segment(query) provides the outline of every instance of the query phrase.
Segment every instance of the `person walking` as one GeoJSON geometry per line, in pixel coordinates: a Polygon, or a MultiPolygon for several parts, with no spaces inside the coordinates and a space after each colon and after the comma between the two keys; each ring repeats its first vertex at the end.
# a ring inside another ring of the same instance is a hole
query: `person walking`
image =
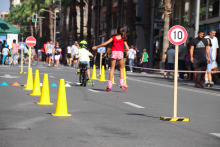
{"type": "Polygon", "coordinates": [[[16,40],[13,40],[12,46],[11,57],[10,63],[11,65],[13,60],[14,65],[17,64],[18,48],[19,46],[16,42],[16,40]]]}
{"type": "Polygon", "coordinates": [[[135,52],[134,48],[132,44],[131,47],[127,53],[126,58],[127,56],[129,60],[130,72],[133,72],[133,67],[132,66],[134,65],[134,61],[136,58],[136,50],[135,52]]]}
{"type": "Polygon", "coordinates": [[[111,68],[111,49],[112,48],[108,47],[106,53],[105,52],[106,65],[106,69],[110,70],[111,68]]]}
{"type": "MultiPolygon", "coordinates": [[[[186,48],[183,44],[179,46],[178,57],[178,70],[184,70],[185,68],[185,60],[186,52],[186,48]]],[[[179,72],[179,76],[178,80],[183,80],[184,78],[184,72],[179,72]]]]}
{"type": "Polygon", "coordinates": [[[54,47],[53,42],[54,41],[50,40],[49,44],[47,44],[45,52],[47,54],[48,62],[48,66],[51,67],[52,63],[51,59],[54,51],[54,47]]]}
{"type": "Polygon", "coordinates": [[[120,62],[119,63],[120,69],[120,84],[122,89],[126,91],[127,91],[127,88],[125,84],[123,83],[125,82],[124,77],[124,60],[123,62],[124,55],[124,45],[126,49],[125,50],[129,50],[126,39],[127,40],[126,32],[123,27],[119,27],[118,29],[117,27],[117,33],[116,31],[117,36],[114,36],[108,40],[108,41],[101,44],[102,45],[95,46],[91,49],[95,50],[100,47],[106,46],[107,45],[112,42],[113,42],[111,54],[111,67],[108,84],[106,88],[106,91],[111,91],[112,87],[112,80],[115,68],[116,61],[120,62]]]}
{"type": "MultiPolygon", "coordinates": [[[[213,59],[212,64],[214,64],[216,63],[217,55],[217,51],[219,47],[218,40],[216,36],[215,38],[216,32],[216,30],[212,29],[211,29],[209,33],[210,34],[204,37],[205,38],[209,39],[208,38],[211,40],[212,48],[213,52],[212,50],[212,61],[213,59]]],[[[216,75],[216,73],[211,75],[214,77],[212,77],[215,82],[217,80],[216,75]]]]}
{"type": "Polygon", "coordinates": [[[3,49],[2,50],[3,57],[2,61],[2,65],[4,65],[4,62],[8,55],[9,49],[8,50],[8,46],[9,45],[5,44],[3,49]]]}
{"type": "Polygon", "coordinates": [[[45,67],[46,60],[46,56],[45,51],[47,44],[48,43],[50,42],[44,42],[42,50],[41,49],[42,55],[42,60],[45,67]]]}
{"type": "Polygon", "coordinates": [[[72,46],[72,50],[73,62],[73,67],[76,68],[78,67],[75,67],[75,63],[78,62],[78,55],[74,56],[77,51],[78,51],[79,47],[79,45],[77,41],[76,40],[72,46]]]}
{"type": "MultiPolygon", "coordinates": [[[[167,52],[167,70],[174,70],[174,65],[175,57],[175,53],[174,46],[173,46],[169,48],[167,52]]],[[[170,71],[168,71],[167,74],[167,78],[171,77],[170,76],[170,71]]]]}
{"type": "MultiPolygon", "coordinates": [[[[187,70],[190,71],[191,71],[192,61],[191,63],[190,56],[190,43],[188,43],[187,46],[186,61],[187,70]]],[[[188,80],[192,81],[191,80],[191,74],[189,71],[188,76],[188,80]]]]}
{"type": "MultiPolygon", "coordinates": [[[[147,68],[148,59],[149,57],[146,49],[144,47],[143,51],[142,58],[140,63],[142,64],[143,68],[147,68]]],[[[143,69],[144,72],[147,73],[147,69],[143,69]]]]}
{"type": "Polygon", "coordinates": [[[209,51],[210,59],[210,63],[207,64],[207,72],[205,74],[205,86],[211,86],[211,88],[214,84],[214,82],[212,80],[212,73],[211,75],[212,67],[212,61],[214,61],[212,55],[213,50],[212,45],[211,39],[209,38],[207,39],[208,43],[209,51]]]}
{"type": "Polygon", "coordinates": [[[71,61],[73,49],[72,51],[72,44],[70,42],[69,45],[67,47],[67,66],[71,66],[71,61]]]}
{"type": "Polygon", "coordinates": [[[210,62],[209,48],[207,39],[203,38],[204,36],[204,31],[202,30],[201,29],[198,33],[198,37],[193,39],[191,43],[190,53],[191,61],[193,65],[194,71],[195,71],[194,74],[195,86],[193,87],[200,88],[200,87],[202,88],[204,87],[202,81],[203,83],[203,80],[205,73],[201,73],[199,83],[197,80],[197,72],[201,67],[202,71],[206,71],[207,64],[207,60],[209,64],[210,62]],[[207,53],[207,58],[206,56],[207,53]]]}
{"type": "Polygon", "coordinates": [[[54,50],[55,54],[55,67],[59,67],[58,66],[60,63],[59,64],[60,60],[60,54],[62,50],[59,45],[59,42],[56,42],[55,47],[55,52],[54,50]]]}

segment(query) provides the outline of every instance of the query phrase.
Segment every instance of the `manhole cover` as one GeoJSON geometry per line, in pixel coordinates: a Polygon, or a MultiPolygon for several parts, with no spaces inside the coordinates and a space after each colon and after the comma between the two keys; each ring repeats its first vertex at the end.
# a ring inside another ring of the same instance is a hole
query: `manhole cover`
{"type": "Polygon", "coordinates": [[[18,127],[16,128],[0,128],[0,130],[32,130],[28,127],[18,127]]]}

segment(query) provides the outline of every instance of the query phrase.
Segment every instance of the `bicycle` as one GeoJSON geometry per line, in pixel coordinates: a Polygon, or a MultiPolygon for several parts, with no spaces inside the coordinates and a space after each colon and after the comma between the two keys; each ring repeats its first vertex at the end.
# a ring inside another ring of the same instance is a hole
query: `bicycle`
{"type": "MultiPolygon", "coordinates": [[[[75,82],[77,83],[75,83],[77,87],[77,85],[78,85],[86,87],[86,84],[89,79],[87,75],[87,64],[81,64],[81,67],[79,75],[79,81],[80,83],[75,82]]],[[[91,83],[93,88],[94,85],[94,82],[91,83]]]]}

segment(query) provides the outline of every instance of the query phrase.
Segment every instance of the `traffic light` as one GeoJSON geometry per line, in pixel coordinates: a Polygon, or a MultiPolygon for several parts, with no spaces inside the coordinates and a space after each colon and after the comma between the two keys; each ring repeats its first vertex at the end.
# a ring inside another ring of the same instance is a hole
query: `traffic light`
{"type": "Polygon", "coordinates": [[[32,18],[32,22],[37,22],[37,14],[33,14],[32,18]]]}

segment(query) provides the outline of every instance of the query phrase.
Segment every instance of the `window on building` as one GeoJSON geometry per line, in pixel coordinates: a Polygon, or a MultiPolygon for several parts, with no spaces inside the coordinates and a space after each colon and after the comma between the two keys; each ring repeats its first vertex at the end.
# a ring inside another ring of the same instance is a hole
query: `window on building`
{"type": "Polygon", "coordinates": [[[206,17],[206,6],[207,0],[200,0],[200,20],[204,20],[206,17]]]}
{"type": "Polygon", "coordinates": [[[209,6],[208,10],[209,12],[209,16],[207,17],[211,18],[214,17],[218,17],[219,15],[219,0],[209,0],[209,6]]]}
{"type": "Polygon", "coordinates": [[[178,3],[176,4],[174,4],[174,23],[175,25],[179,25],[180,23],[180,4],[178,3]]]}
{"type": "Polygon", "coordinates": [[[188,25],[189,11],[189,2],[185,1],[187,2],[184,2],[183,9],[183,13],[182,24],[183,26],[187,26],[188,25]]]}

